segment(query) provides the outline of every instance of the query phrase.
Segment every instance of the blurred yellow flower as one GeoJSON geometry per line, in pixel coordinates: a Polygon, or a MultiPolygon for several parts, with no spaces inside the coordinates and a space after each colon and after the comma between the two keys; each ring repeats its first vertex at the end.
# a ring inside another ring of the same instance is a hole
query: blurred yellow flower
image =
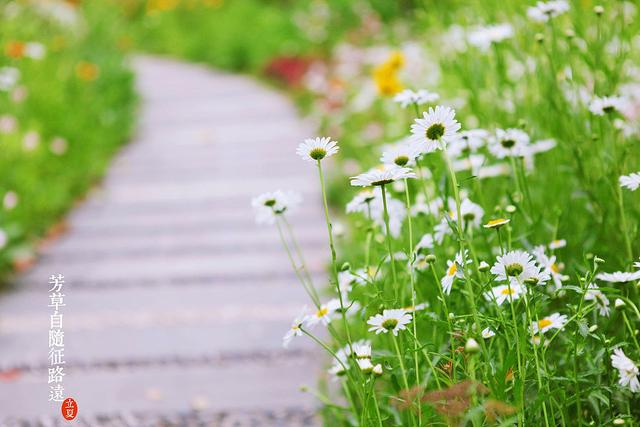
{"type": "Polygon", "coordinates": [[[150,14],[159,12],[163,12],[172,10],[176,8],[180,2],[179,0],[150,0],[147,2],[147,6],[146,10],[147,14],[150,14]]]}
{"type": "Polygon", "coordinates": [[[5,46],[5,52],[7,56],[16,59],[22,58],[25,54],[26,48],[26,44],[22,42],[18,41],[9,41],[5,46]]]}
{"type": "Polygon", "coordinates": [[[404,65],[404,57],[401,52],[392,52],[389,58],[383,63],[374,69],[373,76],[375,82],[379,93],[384,96],[392,96],[401,91],[403,87],[398,77],[398,72],[404,65]]]}
{"type": "Polygon", "coordinates": [[[76,69],[76,74],[78,78],[84,81],[93,81],[97,79],[100,73],[100,70],[97,64],[85,61],[82,61],[77,64],[76,69]]]}

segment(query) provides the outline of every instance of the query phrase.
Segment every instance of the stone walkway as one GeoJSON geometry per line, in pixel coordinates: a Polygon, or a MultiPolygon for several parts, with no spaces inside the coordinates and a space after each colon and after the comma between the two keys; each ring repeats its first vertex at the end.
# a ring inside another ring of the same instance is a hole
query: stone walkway
{"type": "Polygon", "coordinates": [[[76,399],[80,410],[74,425],[143,426],[168,425],[244,426],[300,426],[313,424],[314,399],[298,390],[303,383],[314,387],[320,364],[311,344],[300,340],[285,352],[280,341],[290,322],[307,301],[280,246],[276,229],[255,226],[250,206],[251,196],[277,188],[299,190],[306,201],[293,222],[314,274],[321,274],[326,260],[325,232],[314,167],[295,156],[296,143],[312,134],[286,98],[247,78],[217,73],[204,68],[146,56],[135,61],[142,103],[139,129],[133,142],[116,157],[104,182],[68,218],[69,232],[43,250],[41,260],[8,292],[0,297],[0,425],[70,425],[61,418],[59,405],[48,401],[47,366],[49,317],[48,276],[60,273],[66,277],[64,317],[66,372],[64,383],[67,395],[76,399]]]}

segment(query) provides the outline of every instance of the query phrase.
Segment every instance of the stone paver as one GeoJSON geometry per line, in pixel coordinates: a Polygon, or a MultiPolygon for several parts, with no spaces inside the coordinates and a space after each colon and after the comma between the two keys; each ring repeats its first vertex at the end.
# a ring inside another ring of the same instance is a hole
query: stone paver
{"type": "Polygon", "coordinates": [[[202,67],[151,57],[135,59],[142,104],[139,129],[134,141],[119,153],[103,183],[68,217],[69,232],[42,250],[41,260],[0,298],[0,425],[63,425],[59,405],[48,401],[47,361],[49,319],[48,276],[60,273],[66,276],[65,326],[66,394],[76,399],[80,410],[76,425],[143,426],[201,425],[206,426],[313,426],[314,400],[298,390],[302,384],[314,385],[319,366],[318,356],[309,343],[299,342],[289,352],[281,349],[281,337],[306,299],[279,244],[277,230],[255,226],[250,208],[251,196],[277,188],[299,190],[307,201],[293,221],[313,275],[320,276],[326,257],[325,237],[314,168],[297,158],[294,147],[303,138],[311,136],[311,130],[297,116],[288,99],[246,78],[213,72],[202,67]]]}

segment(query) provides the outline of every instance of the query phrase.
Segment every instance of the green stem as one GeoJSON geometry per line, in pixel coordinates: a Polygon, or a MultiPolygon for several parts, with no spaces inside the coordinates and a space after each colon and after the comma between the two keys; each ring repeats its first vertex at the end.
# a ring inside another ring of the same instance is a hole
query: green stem
{"type": "Polygon", "coordinates": [[[352,348],[352,342],[343,302],[342,293],[339,288],[337,258],[333,239],[332,226],[330,219],[326,194],[325,181],[321,163],[318,159],[317,164],[321,186],[322,195],[325,218],[328,232],[333,274],[333,280],[338,296],[341,310],[340,310],[348,343],[350,351],[352,348]]]}
{"type": "Polygon", "coordinates": [[[395,260],[392,247],[392,238],[390,230],[389,221],[389,217],[387,204],[386,193],[385,185],[382,185],[381,188],[382,197],[384,213],[384,220],[386,233],[386,237],[392,272],[393,285],[396,305],[399,303],[398,292],[398,286],[397,275],[396,271],[395,260]]]}
{"type": "Polygon", "coordinates": [[[280,238],[283,246],[295,273],[302,286],[318,309],[321,305],[319,299],[315,293],[310,290],[308,285],[300,272],[292,255],[291,251],[283,233],[282,228],[277,218],[276,223],[280,238]]]}

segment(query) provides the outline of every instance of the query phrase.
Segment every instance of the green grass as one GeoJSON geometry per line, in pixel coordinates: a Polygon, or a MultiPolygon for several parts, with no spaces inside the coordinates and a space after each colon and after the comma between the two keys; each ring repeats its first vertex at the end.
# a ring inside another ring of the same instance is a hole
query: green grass
{"type": "Polygon", "coordinates": [[[14,130],[0,136],[0,197],[12,191],[18,198],[18,204],[12,209],[0,210],[0,226],[9,236],[8,244],[0,251],[0,275],[6,277],[16,260],[23,261],[32,257],[35,243],[104,172],[110,158],[120,145],[127,140],[134,120],[135,97],[133,87],[133,76],[125,61],[125,55],[118,47],[117,16],[93,2],[89,2],[78,13],[78,27],[63,26],[26,5],[21,6],[11,18],[3,19],[0,45],[28,42],[39,42],[44,46],[47,54],[41,59],[0,55],[0,66],[18,69],[21,76],[15,88],[8,92],[0,92],[0,110],[2,115],[13,117],[16,123],[14,130]],[[38,137],[39,143],[33,150],[26,149],[23,142],[29,131],[38,137]],[[57,138],[63,138],[66,149],[62,154],[53,154],[51,144],[57,138]],[[85,77],[90,77],[94,66],[98,72],[95,79],[83,80],[77,73],[81,63],[94,65],[85,65],[85,77]],[[16,103],[11,97],[17,90],[25,92],[24,100],[16,103]]]}

